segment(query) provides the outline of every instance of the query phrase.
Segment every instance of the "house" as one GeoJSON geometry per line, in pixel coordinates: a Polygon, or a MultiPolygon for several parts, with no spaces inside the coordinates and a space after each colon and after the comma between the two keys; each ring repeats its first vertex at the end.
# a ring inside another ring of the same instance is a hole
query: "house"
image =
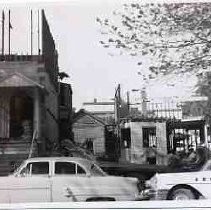
{"type": "Polygon", "coordinates": [[[42,54],[34,55],[1,55],[0,58],[0,170],[0,175],[6,174],[11,170],[11,166],[22,161],[30,155],[47,155],[49,152],[58,141],[59,133],[59,105],[58,98],[59,94],[58,71],[58,57],[53,38],[50,31],[45,15],[44,11],[42,11],[42,54]]]}
{"type": "Polygon", "coordinates": [[[122,147],[122,155],[125,157],[121,157],[121,160],[139,164],[154,164],[163,165],[167,164],[165,156],[166,156],[168,152],[167,150],[166,125],[166,120],[164,119],[137,118],[135,119],[133,118],[124,123],[121,129],[122,136],[121,137],[122,141],[121,149],[122,147]]]}
{"type": "Polygon", "coordinates": [[[96,98],[92,101],[94,102],[84,102],[83,104],[83,108],[93,115],[102,120],[107,124],[114,124],[115,113],[114,109],[115,103],[111,101],[98,101],[96,98]]]}
{"type": "Polygon", "coordinates": [[[119,144],[115,134],[115,128],[114,126],[105,124],[105,122],[91,113],[88,112],[82,109],[76,114],[76,115],[73,120],[72,129],[74,137],[74,142],[79,145],[86,149],[98,158],[102,160],[106,160],[115,161],[118,159],[119,153],[119,147],[118,149],[119,144]]]}
{"type": "Polygon", "coordinates": [[[182,103],[182,118],[185,119],[189,119],[204,118],[205,114],[205,111],[207,107],[208,103],[208,97],[204,96],[193,96],[189,98],[184,99],[182,103]]]}
{"type": "Polygon", "coordinates": [[[127,120],[122,122],[121,131],[121,160],[130,162],[134,163],[151,164],[167,164],[167,155],[170,153],[179,151],[188,152],[189,148],[193,148],[195,149],[201,144],[207,145],[207,126],[206,122],[204,118],[204,111],[207,104],[207,97],[193,97],[182,102],[181,112],[182,119],[176,119],[174,115],[174,117],[164,117],[140,115],[133,115],[129,116],[127,120]]]}
{"type": "Polygon", "coordinates": [[[72,126],[72,130],[74,135],[74,142],[83,146],[89,151],[93,153],[96,156],[101,156],[105,155],[105,123],[100,119],[96,117],[90,113],[82,109],[76,115],[73,120],[72,126]]]}

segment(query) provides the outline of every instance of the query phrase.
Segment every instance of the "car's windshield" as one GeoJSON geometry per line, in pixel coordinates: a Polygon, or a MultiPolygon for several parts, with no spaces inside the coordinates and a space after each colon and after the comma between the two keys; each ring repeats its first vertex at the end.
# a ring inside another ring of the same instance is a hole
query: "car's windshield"
{"type": "Polygon", "coordinates": [[[206,162],[202,168],[202,171],[211,171],[211,160],[210,160],[206,162]]]}
{"type": "Polygon", "coordinates": [[[25,164],[25,161],[13,171],[11,175],[14,174],[12,175],[16,175],[22,172],[21,171],[21,170],[25,164]]]}

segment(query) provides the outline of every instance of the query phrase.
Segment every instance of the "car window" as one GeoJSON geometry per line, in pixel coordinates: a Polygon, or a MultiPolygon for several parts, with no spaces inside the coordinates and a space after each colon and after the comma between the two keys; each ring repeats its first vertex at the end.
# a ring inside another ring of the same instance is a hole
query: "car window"
{"type": "Polygon", "coordinates": [[[49,162],[31,162],[33,163],[28,163],[26,167],[21,170],[20,174],[25,176],[34,175],[49,175],[49,162]]]}
{"type": "Polygon", "coordinates": [[[69,175],[73,174],[71,175],[80,174],[86,174],[85,170],[82,167],[75,163],[71,162],[56,162],[55,165],[55,174],[64,174],[69,175]]]}
{"type": "Polygon", "coordinates": [[[91,174],[91,175],[96,176],[106,176],[106,174],[100,167],[93,163],[91,166],[90,170],[91,174]]]}
{"type": "Polygon", "coordinates": [[[80,166],[77,164],[77,174],[86,174],[85,170],[80,166]]]}
{"type": "Polygon", "coordinates": [[[55,174],[76,174],[76,164],[71,162],[56,162],[55,165],[55,174]]]}
{"type": "Polygon", "coordinates": [[[211,169],[211,162],[210,161],[206,163],[202,169],[202,170],[206,171],[210,171],[211,169]]]}
{"type": "Polygon", "coordinates": [[[30,163],[29,165],[31,173],[31,175],[35,175],[44,174],[48,175],[49,173],[49,162],[32,162],[34,163],[30,163]]]}
{"type": "Polygon", "coordinates": [[[30,165],[29,164],[21,170],[20,173],[21,176],[28,176],[29,174],[29,167],[26,167],[30,165]]]}

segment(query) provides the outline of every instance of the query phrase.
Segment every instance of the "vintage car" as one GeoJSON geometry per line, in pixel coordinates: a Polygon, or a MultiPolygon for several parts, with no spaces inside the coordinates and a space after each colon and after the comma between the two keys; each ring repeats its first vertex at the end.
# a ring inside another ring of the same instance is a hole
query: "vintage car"
{"type": "Polygon", "coordinates": [[[138,186],[138,181],[136,178],[132,178],[109,176],[105,174],[100,167],[93,162],[85,159],[69,157],[45,157],[41,158],[31,158],[23,162],[15,172],[7,177],[0,177],[0,202],[3,203],[36,202],[57,202],[80,201],[122,201],[137,200],[139,195],[138,186]]]}
{"type": "Polygon", "coordinates": [[[205,164],[200,171],[185,172],[179,173],[170,173],[158,174],[154,175],[151,179],[146,181],[145,188],[142,192],[142,198],[146,199],[161,200],[175,200],[198,199],[211,199],[211,187],[210,189],[211,181],[211,160],[208,160],[205,164]]]}

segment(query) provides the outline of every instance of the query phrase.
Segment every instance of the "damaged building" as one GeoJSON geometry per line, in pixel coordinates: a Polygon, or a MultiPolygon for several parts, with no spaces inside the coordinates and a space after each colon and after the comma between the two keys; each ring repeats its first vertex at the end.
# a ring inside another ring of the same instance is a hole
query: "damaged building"
{"type": "MultiPolygon", "coordinates": [[[[53,148],[58,143],[59,135],[59,125],[60,121],[59,112],[60,103],[59,96],[60,91],[59,88],[58,74],[59,70],[58,65],[58,56],[54,41],[48,24],[45,15],[44,10],[42,10],[42,46],[41,53],[37,55],[15,55],[11,54],[7,55],[0,55],[0,70],[0,175],[6,174],[10,171],[12,166],[19,163],[24,159],[30,156],[45,155],[49,155],[53,148]]],[[[73,103],[68,103],[68,109],[72,109],[70,107],[73,103]]],[[[72,92],[71,95],[65,96],[71,98],[72,92]]],[[[63,111],[65,108],[63,103],[63,111]]]]}

